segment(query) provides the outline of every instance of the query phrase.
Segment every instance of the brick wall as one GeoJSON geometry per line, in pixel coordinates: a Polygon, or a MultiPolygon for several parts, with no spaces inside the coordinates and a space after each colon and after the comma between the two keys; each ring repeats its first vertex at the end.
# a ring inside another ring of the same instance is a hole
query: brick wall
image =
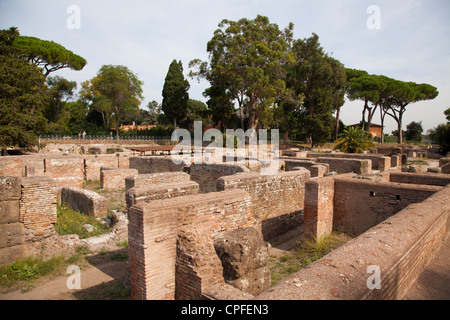
{"type": "Polygon", "coordinates": [[[191,163],[184,162],[180,164],[175,164],[172,160],[172,158],[167,156],[163,157],[155,156],[150,157],[142,156],[137,157],[130,157],[129,162],[129,168],[137,169],[139,174],[151,173],[166,172],[177,172],[182,171],[185,167],[189,167],[191,163]]]}
{"type": "Polygon", "coordinates": [[[133,176],[127,177],[125,180],[125,187],[127,190],[133,188],[137,188],[151,186],[156,184],[176,182],[185,181],[190,181],[190,175],[184,172],[165,172],[163,173],[140,174],[133,176]]]}
{"type": "Polygon", "coordinates": [[[126,200],[127,208],[140,203],[146,203],[155,200],[178,197],[183,196],[191,195],[199,193],[199,186],[197,182],[191,181],[179,181],[181,182],[176,182],[156,184],[148,186],[137,187],[131,188],[126,191],[126,200]]]}
{"type": "Polygon", "coordinates": [[[449,214],[450,202],[450,186],[437,192],[422,202],[411,205],[389,218],[383,223],[377,225],[305,268],[279,282],[276,286],[257,296],[257,300],[285,299],[308,300],[327,300],[394,299],[401,300],[414,282],[434,256],[446,235],[446,227],[449,214]],[[374,272],[368,272],[368,266],[376,266],[380,268],[381,284],[379,289],[369,289],[367,283],[374,272]]]}
{"type": "Polygon", "coordinates": [[[371,160],[372,169],[375,170],[385,171],[391,169],[391,157],[379,155],[369,154],[351,154],[341,153],[308,153],[308,157],[314,158],[314,159],[326,157],[336,158],[353,159],[366,159],[371,160]]]}
{"type": "Polygon", "coordinates": [[[207,192],[216,192],[216,180],[221,177],[226,176],[233,175],[237,173],[251,172],[245,165],[223,164],[195,164],[195,163],[190,166],[190,173],[191,179],[199,184],[200,188],[200,192],[204,193],[207,192]]]}
{"type": "Polygon", "coordinates": [[[214,283],[223,282],[221,262],[214,250],[212,238],[221,232],[232,230],[253,225],[255,221],[252,217],[250,210],[250,197],[244,190],[234,190],[215,193],[202,194],[163,200],[155,200],[150,203],[137,205],[130,208],[129,213],[129,236],[131,291],[133,299],[199,299],[202,294],[202,289],[214,283]]]}
{"type": "Polygon", "coordinates": [[[25,228],[25,241],[38,240],[54,235],[56,233],[54,230],[53,225],[57,220],[57,211],[56,207],[57,199],[57,194],[55,180],[48,177],[25,177],[21,179],[21,194],[19,214],[19,221],[22,222],[25,228]]]}
{"type": "Polygon", "coordinates": [[[410,204],[420,202],[424,200],[436,192],[442,189],[442,187],[420,185],[389,183],[384,183],[369,181],[365,181],[358,179],[335,179],[334,206],[334,228],[348,234],[358,235],[377,224],[405,208],[410,204]]]}
{"type": "Polygon", "coordinates": [[[96,217],[106,217],[108,209],[108,202],[106,198],[93,191],[88,190],[74,187],[62,187],[60,193],[60,203],[68,206],[75,210],[78,210],[84,214],[96,217]]]}
{"type": "Polygon", "coordinates": [[[390,181],[399,183],[420,184],[428,185],[445,186],[450,183],[450,176],[443,174],[426,173],[426,174],[395,172],[390,172],[390,181]]]}
{"type": "Polygon", "coordinates": [[[310,174],[308,170],[304,169],[296,171],[283,172],[273,175],[262,175],[258,173],[248,173],[222,177],[217,180],[217,190],[228,190],[241,189],[245,190],[250,194],[252,201],[252,211],[257,221],[262,223],[262,230],[264,239],[271,239],[301,224],[302,220],[301,212],[304,206],[304,195],[305,182],[310,179],[310,174]]]}
{"type": "Polygon", "coordinates": [[[348,173],[353,172],[359,174],[370,174],[372,169],[372,161],[367,159],[348,159],[340,158],[324,157],[320,157],[316,159],[318,163],[327,163],[329,166],[329,170],[338,173],[348,173]]]}
{"type": "Polygon", "coordinates": [[[131,169],[117,168],[119,169],[112,168],[108,168],[102,167],[100,171],[100,188],[107,190],[119,190],[125,188],[125,179],[128,177],[137,175],[138,171],[135,169],[131,169]]]}

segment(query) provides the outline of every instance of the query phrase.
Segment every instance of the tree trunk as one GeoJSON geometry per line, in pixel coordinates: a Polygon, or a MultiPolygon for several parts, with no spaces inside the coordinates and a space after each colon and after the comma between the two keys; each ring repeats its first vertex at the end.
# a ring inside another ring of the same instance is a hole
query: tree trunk
{"type": "Polygon", "coordinates": [[[173,118],[174,130],[178,129],[177,128],[177,123],[176,118],[173,118]]]}
{"type": "Polygon", "coordinates": [[[340,122],[339,124],[340,112],[340,108],[341,107],[337,108],[336,115],[336,127],[335,136],[335,140],[337,140],[339,135],[339,130],[340,122]]]}

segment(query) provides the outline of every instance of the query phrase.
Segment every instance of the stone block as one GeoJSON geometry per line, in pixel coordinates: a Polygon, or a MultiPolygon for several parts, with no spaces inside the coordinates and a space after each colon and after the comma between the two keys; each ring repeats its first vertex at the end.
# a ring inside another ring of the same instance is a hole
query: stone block
{"type": "Polygon", "coordinates": [[[13,263],[17,260],[23,258],[27,255],[27,249],[26,245],[18,245],[9,247],[1,248],[0,249],[0,265],[5,265],[13,263]]]}
{"type": "Polygon", "coordinates": [[[106,216],[107,214],[108,202],[106,198],[100,195],[93,191],[72,187],[61,187],[61,203],[67,205],[73,209],[78,210],[86,215],[90,215],[96,217],[106,216]]]}
{"type": "Polygon", "coordinates": [[[254,227],[239,229],[232,231],[225,232],[214,238],[214,247],[222,263],[224,280],[235,287],[245,292],[255,295],[260,293],[270,288],[271,280],[270,271],[268,267],[268,261],[269,257],[268,250],[268,245],[263,239],[261,231],[254,227]]]}
{"type": "Polygon", "coordinates": [[[10,201],[0,201],[0,224],[19,222],[19,200],[12,200],[10,201]]]}
{"type": "Polygon", "coordinates": [[[10,247],[13,246],[23,244],[24,240],[24,226],[22,223],[16,222],[18,223],[4,224],[0,224],[0,248],[10,247]]]}
{"type": "Polygon", "coordinates": [[[20,178],[16,177],[4,177],[0,176],[0,201],[3,201],[16,200],[20,199],[21,191],[21,189],[20,178]]]}

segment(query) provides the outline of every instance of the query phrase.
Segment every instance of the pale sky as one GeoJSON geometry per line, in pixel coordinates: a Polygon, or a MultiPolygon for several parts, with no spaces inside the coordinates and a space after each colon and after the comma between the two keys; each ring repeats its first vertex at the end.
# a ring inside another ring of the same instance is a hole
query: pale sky
{"type": "MultiPolygon", "coordinates": [[[[21,34],[54,41],[86,59],[87,64],[82,71],[63,70],[53,73],[78,83],[93,78],[103,64],[126,65],[144,82],[143,89],[144,101],[140,107],[144,109],[150,100],[162,101],[161,93],[168,68],[173,59],[182,60],[185,76],[189,73],[188,62],[195,58],[207,60],[206,44],[212,37],[222,19],[237,20],[241,18],[254,19],[258,14],[265,15],[282,29],[294,22],[294,38],[304,38],[316,33],[323,48],[347,67],[365,70],[371,74],[380,74],[400,80],[431,84],[438,89],[439,95],[435,100],[408,105],[404,118],[403,129],[412,121],[422,121],[425,131],[446,121],[442,111],[450,107],[450,0],[391,0],[387,1],[367,0],[160,0],[123,0],[0,0],[0,29],[17,26],[21,34]],[[79,16],[70,10],[72,5],[79,10],[79,16]],[[374,7],[380,12],[378,16],[370,9],[374,7]]],[[[359,122],[361,118],[362,101],[345,103],[341,110],[341,118],[346,125],[359,122]]],[[[210,85],[205,81],[198,83],[196,79],[187,78],[191,85],[190,98],[206,101],[201,93],[210,85]]],[[[396,122],[387,116],[385,133],[396,129],[396,122]]],[[[380,123],[378,113],[374,116],[373,123],[380,123]]]]}

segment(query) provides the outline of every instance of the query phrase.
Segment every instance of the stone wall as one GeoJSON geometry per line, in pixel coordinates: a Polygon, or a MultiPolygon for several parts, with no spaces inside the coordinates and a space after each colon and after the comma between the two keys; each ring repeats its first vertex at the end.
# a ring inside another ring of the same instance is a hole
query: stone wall
{"type": "Polygon", "coordinates": [[[245,190],[250,194],[252,201],[252,211],[255,218],[258,222],[262,223],[262,230],[264,239],[271,239],[289,230],[298,226],[302,223],[302,212],[304,205],[305,193],[304,195],[305,184],[310,178],[310,174],[308,170],[304,169],[295,171],[283,172],[273,175],[262,175],[258,173],[247,173],[228,176],[217,179],[217,191],[242,189],[245,190]]]}
{"type": "Polygon", "coordinates": [[[106,198],[93,191],[88,190],[80,188],[72,187],[62,187],[60,194],[60,203],[66,205],[70,207],[74,210],[78,210],[84,214],[96,217],[106,217],[108,212],[108,202],[106,198]]]}
{"type": "Polygon", "coordinates": [[[201,297],[203,288],[209,284],[223,282],[222,266],[213,246],[213,238],[222,232],[250,226],[254,224],[250,209],[250,196],[244,190],[234,190],[215,193],[201,194],[162,200],[158,200],[133,206],[129,211],[129,236],[131,291],[132,299],[197,299],[201,297]]]}
{"type": "Polygon", "coordinates": [[[12,263],[16,260],[25,256],[27,252],[26,246],[24,244],[24,236],[25,232],[23,223],[19,223],[19,203],[21,195],[21,188],[20,179],[16,177],[4,177],[0,176],[0,265],[12,263]]]}

